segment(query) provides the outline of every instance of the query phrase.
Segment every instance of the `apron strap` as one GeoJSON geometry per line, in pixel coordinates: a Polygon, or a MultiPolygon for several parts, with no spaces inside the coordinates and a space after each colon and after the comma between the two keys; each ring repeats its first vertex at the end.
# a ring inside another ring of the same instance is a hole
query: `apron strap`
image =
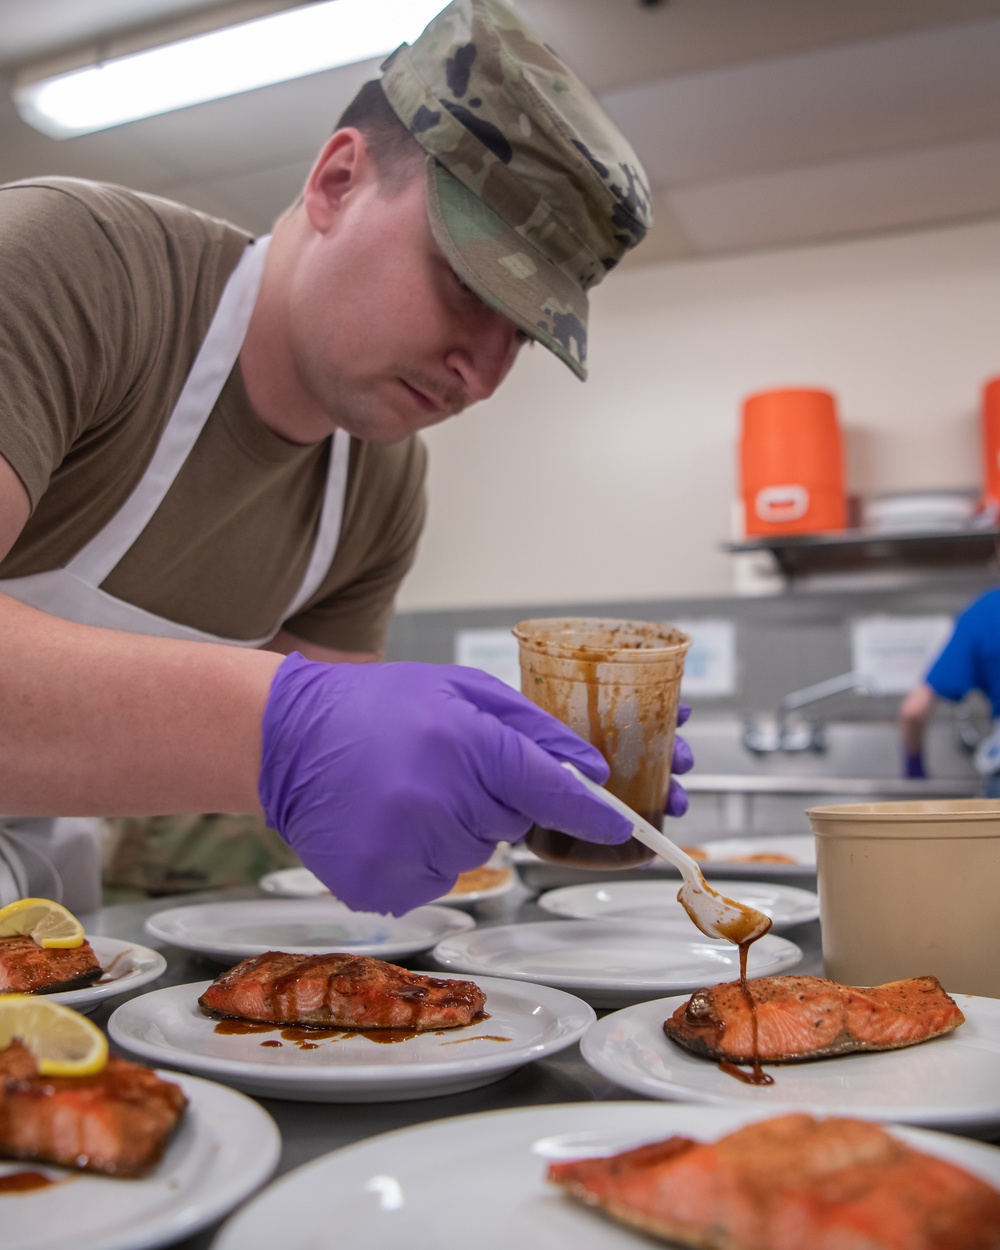
{"type": "Polygon", "coordinates": [[[82,580],[98,587],[116,566],[154,515],[173,483],[210,414],[239,355],[260,286],[270,236],[265,236],[247,247],[237,267],[229,277],[209,329],[143,478],[110,522],[64,566],[82,580]]]}
{"type": "Polygon", "coordinates": [[[204,340],[144,476],[114,517],[65,567],[17,579],[0,579],[0,590],[60,618],[135,633],[250,647],[265,645],[286,620],[300,611],[315,595],[333,562],[341,532],[352,441],[346,431],[336,428],[330,440],[326,484],[310,557],[295,597],[264,637],[256,639],[225,639],[167,620],[109,595],[99,587],[135,541],[159,507],[196,442],[239,355],[261,283],[269,236],[249,245],[228,280],[204,340]]]}
{"type": "Polygon", "coordinates": [[[337,548],[342,522],[350,455],[350,436],[345,430],[338,428],[332,437],[326,487],[317,534],[310,560],[297,593],[285,615],[285,620],[297,614],[318,589],[329,569],[337,548]]]}
{"type": "Polygon", "coordinates": [[[0,829],[0,905],[4,906],[19,899],[28,897],[28,875],[22,860],[15,847],[13,841],[6,832],[0,829]]]}
{"type": "MultiPolygon", "coordinates": [[[[0,849],[12,870],[16,865],[23,877],[21,897],[27,897],[29,890],[35,890],[39,896],[45,897],[62,904],[64,897],[64,887],[62,878],[52,859],[35,845],[31,834],[23,834],[6,827],[0,834],[0,849]],[[32,874],[25,862],[35,861],[38,869],[32,874]]],[[[43,823],[36,818],[36,824],[43,823]]]]}

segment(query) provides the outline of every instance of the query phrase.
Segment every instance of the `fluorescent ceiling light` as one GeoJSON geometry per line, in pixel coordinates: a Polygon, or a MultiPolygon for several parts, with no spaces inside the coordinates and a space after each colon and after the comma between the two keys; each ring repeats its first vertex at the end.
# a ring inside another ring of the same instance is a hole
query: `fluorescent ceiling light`
{"type": "Polygon", "coordinates": [[[12,96],[24,121],[54,138],[67,138],[387,54],[404,42],[412,43],[430,19],[444,7],[446,0],[324,0],[71,71],[16,85],[12,96]]]}

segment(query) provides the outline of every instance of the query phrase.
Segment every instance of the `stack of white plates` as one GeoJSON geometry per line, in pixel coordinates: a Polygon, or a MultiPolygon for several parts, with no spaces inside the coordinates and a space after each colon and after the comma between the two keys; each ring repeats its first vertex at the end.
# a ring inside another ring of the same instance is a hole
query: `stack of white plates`
{"type": "Polygon", "coordinates": [[[881,533],[893,533],[919,531],[952,531],[967,528],[971,523],[977,508],[977,500],[973,494],[962,490],[929,490],[875,495],[863,502],[863,525],[869,530],[881,533]]]}

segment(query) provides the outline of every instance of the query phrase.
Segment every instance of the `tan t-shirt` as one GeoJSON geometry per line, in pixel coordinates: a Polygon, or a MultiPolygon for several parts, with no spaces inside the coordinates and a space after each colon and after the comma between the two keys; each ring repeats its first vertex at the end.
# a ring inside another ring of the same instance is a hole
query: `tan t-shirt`
{"type": "MultiPolygon", "coordinates": [[[[21,182],[0,188],[0,451],[21,478],[31,500],[31,517],[0,569],[0,579],[61,567],[110,520],[143,475],[204,337],[227,279],[247,245],[248,235],[230,225],[177,204],[108,185],[56,178],[21,182]]],[[[309,447],[288,443],[263,425],[249,405],[237,364],[177,479],[146,529],[101,585],[107,593],[156,614],[213,634],[241,640],[264,636],[279,622],[299,587],[312,547],[323,496],[330,440],[309,447]]],[[[398,584],[412,562],[424,515],[425,450],[415,437],[391,447],[352,440],[344,518],[338,550],[317,594],[286,625],[295,636],[336,649],[372,651],[382,648],[398,584]]]]}

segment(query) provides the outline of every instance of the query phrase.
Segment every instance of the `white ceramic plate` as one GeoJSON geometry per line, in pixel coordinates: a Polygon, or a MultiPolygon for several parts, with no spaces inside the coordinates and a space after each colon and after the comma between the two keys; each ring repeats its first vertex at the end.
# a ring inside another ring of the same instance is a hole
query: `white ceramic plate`
{"type": "MultiPolygon", "coordinates": [[[[610,1153],[677,1134],[709,1141],[763,1115],[743,1109],[640,1103],[632,1101],[530,1107],[445,1119],[374,1137],[326,1155],[284,1176],[229,1220],[213,1243],[212,1250],[336,1250],[346,1246],[375,1250],[468,1250],[599,1250],[650,1250],[651,1240],[573,1202],[544,1181],[548,1163],[560,1159],[610,1153]]],[[[915,1129],[890,1130],[914,1147],[963,1166],[995,1185],[1000,1184],[1000,1149],[984,1144],[915,1129]]]]}
{"type": "MultiPolygon", "coordinates": [[[[686,849],[703,852],[707,858],[697,860],[706,877],[744,877],[769,880],[774,878],[814,876],[817,870],[813,834],[803,835],[750,836],[719,839],[703,843],[692,843],[679,834],[675,839],[686,849]],[[791,862],[748,861],[733,858],[759,854],[788,856],[791,862]]],[[[510,859],[527,885],[542,889],[574,884],[589,884],[595,877],[595,872],[546,861],[524,846],[513,846],[510,859]]],[[[679,879],[678,871],[664,859],[656,858],[646,865],[623,871],[622,879],[679,879]]]]}
{"type": "Polygon", "coordinates": [[[694,849],[703,852],[707,858],[696,860],[704,874],[713,878],[722,875],[729,877],[741,876],[766,877],[797,876],[816,873],[815,840],[813,834],[799,835],[754,836],[719,839],[695,845],[694,849]],[[754,861],[744,858],[752,855],[777,855],[789,857],[793,862],[754,861]]]}
{"type": "Polygon", "coordinates": [[[221,1218],[268,1179],[277,1164],[281,1147],[280,1133],[271,1116],[252,1100],[221,1085],[171,1072],[159,1074],[183,1087],[191,1103],[159,1166],[145,1179],[117,1179],[77,1173],[47,1165],[0,1161],[0,1175],[27,1170],[39,1171],[59,1182],[43,1189],[0,1196],[0,1239],[5,1250],[142,1250],[180,1240],[221,1218]]]}
{"type": "MultiPolygon", "coordinates": [[[[290,898],[315,898],[328,897],[330,893],[320,880],[307,868],[298,867],[279,870],[265,875],[258,883],[258,888],[273,897],[290,898]]],[[[434,900],[435,905],[464,906],[506,894],[514,888],[516,877],[514,870],[508,868],[505,880],[490,888],[476,890],[456,889],[434,900]]]]}
{"type": "MultiPolygon", "coordinates": [[[[509,977],[565,989],[597,1007],[621,1006],[683,989],[690,990],[739,977],[738,949],[731,943],[704,938],[686,918],[678,922],[644,922],[564,920],[490,927],[452,936],[433,949],[433,960],[449,971],[509,977]]],[[[803,957],[799,947],[785,939],[768,935],[753,944],[749,953],[749,972],[754,976],[770,976],[793,967],[803,957]]]]}
{"type": "Polygon", "coordinates": [[[388,959],[425,951],[445,936],[473,927],[473,918],[453,909],[433,906],[419,907],[398,918],[377,913],[355,912],[333,898],[310,900],[254,900],[190,905],[156,913],[146,921],[146,931],[159,939],[227,963],[271,951],[312,954],[339,951],[388,959]]]}
{"type": "Polygon", "coordinates": [[[133,999],[114,1012],[108,1024],[110,1035],[117,1044],[145,1058],[209,1075],[258,1096],[308,1101],[367,1102],[393,1101],[456,1093],[488,1084],[532,1061],[557,1052],[579,1039],[596,1018],[593,1011],[577,998],[550,988],[476,977],[475,981],[487,995],[488,1020],[459,1029],[426,1032],[392,1044],[379,1043],[360,1033],[319,1040],[314,1049],[305,1050],[286,1038],[279,1047],[262,1048],[262,1042],[282,1040],[282,1030],[238,1035],[215,1033],[217,1021],[202,1014],[196,1000],[210,982],[169,987],[133,999]]]}
{"type": "Polygon", "coordinates": [[[656,1098],[691,1102],[740,1104],[757,1110],[810,1109],[820,1113],[884,1119],[981,1134],[1000,1127],[1000,999],[954,995],[967,1020],[954,1032],[929,1042],[895,1051],[856,1054],[805,1063],[766,1066],[776,1083],[766,1087],[753,1087],[721,1072],[715,1063],[688,1053],[664,1036],[662,1024],[685,1000],[682,996],[640,1004],[604,1017],[587,1035],[580,1046],[584,1058],[598,1073],[637,1093],[656,1098]]]}
{"type": "Polygon", "coordinates": [[[435,904],[456,907],[466,907],[489,899],[501,897],[511,892],[518,883],[518,877],[514,868],[506,867],[504,879],[494,886],[478,889],[458,887],[435,900],[435,904]]]}
{"type": "MultiPolygon", "coordinates": [[[[588,885],[571,886],[547,892],[538,899],[539,906],[550,914],[567,918],[633,921],[687,920],[687,915],[677,898],[679,882],[660,879],[649,881],[603,881],[588,885]]],[[[779,884],[713,879],[713,888],[736,901],[749,905],[771,918],[774,931],[814,920],[819,916],[819,900],[815,893],[779,884]]]]}
{"type": "Polygon", "coordinates": [[[105,972],[104,976],[92,986],[44,995],[48,1000],[59,1002],[85,1013],[94,1011],[104,1001],[142,987],[159,978],[167,968],[166,959],[159,952],[140,944],[104,937],[87,935],[87,939],[105,972]]]}

